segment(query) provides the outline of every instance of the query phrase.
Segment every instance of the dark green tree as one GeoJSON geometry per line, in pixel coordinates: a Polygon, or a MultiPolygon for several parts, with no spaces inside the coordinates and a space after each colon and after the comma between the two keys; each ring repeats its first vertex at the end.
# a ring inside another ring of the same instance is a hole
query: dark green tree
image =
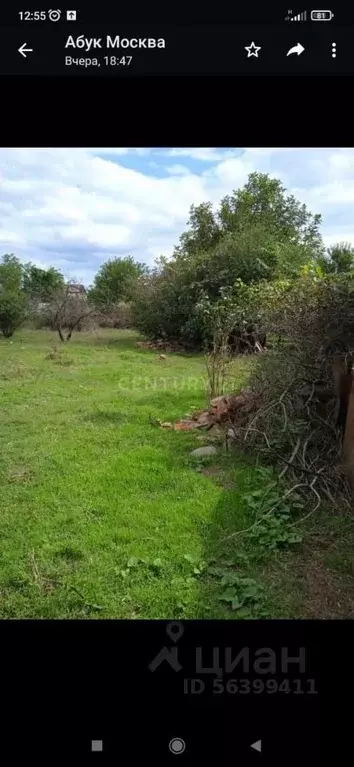
{"type": "Polygon", "coordinates": [[[202,294],[212,301],[218,301],[223,289],[234,286],[238,279],[245,285],[253,285],[259,282],[296,278],[304,267],[311,268],[325,252],[319,230],[322,217],[313,214],[292,195],[288,195],[280,180],[271,178],[268,174],[252,173],[242,188],[223,198],[218,211],[209,203],[191,207],[187,230],[182,235],[170,261],[160,258],[155,271],[138,294],[136,301],[139,305],[137,320],[138,326],[151,334],[175,338],[200,345],[203,332],[195,308],[202,294]]]}
{"type": "Polygon", "coordinates": [[[22,325],[27,315],[27,309],[25,296],[21,292],[0,291],[0,330],[6,338],[11,337],[16,329],[22,325]]]}
{"type": "Polygon", "coordinates": [[[354,248],[349,242],[339,242],[329,247],[326,252],[326,255],[322,256],[318,259],[319,264],[325,274],[338,274],[350,272],[354,269],[354,248]]]}
{"type": "Polygon", "coordinates": [[[208,251],[216,245],[220,240],[222,236],[222,231],[217,221],[210,202],[202,203],[198,206],[192,205],[190,209],[190,216],[188,222],[188,230],[181,235],[179,245],[175,250],[175,256],[181,259],[192,256],[197,253],[208,251]]]}
{"type": "Polygon", "coordinates": [[[285,188],[280,180],[272,178],[267,174],[253,172],[244,187],[225,197],[221,202],[218,218],[223,232],[241,232],[256,224],[262,225],[277,241],[308,246],[319,255],[323,252],[323,244],[319,229],[321,219],[320,215],[309,212],[305,204],[301,204],[293,195],[287,195],[285,188]]]}
{"type": "Polygon", "coordinates": [[[17,257],[12,254],[4,254],[0,263],[0,331],[7,338],[12,336],[14,332],[23,322],[26,317],[27,303],[22,288],[23,270],[23,266],[17,257]]]}
{"type": "Polygon", "coordinates": [[[39,301],[44,302],[49,301],[58,290],[60,288],[64,286],[65,282],[63,275],[55,268],[51,267],[46,270],[29,263],[25,265],[23,273],[23,289],[26,296],[32,301],[39,301]]]}
{"type": "Polygon", "coordinates": [[[103,264],[95,277],[93,285],[88,294],[89,301],[95,306],[103,309],[110,308],[119,302],[124,300],[129,301],[134,294],[134,290],[139,276],[145,273],[146,269],[145,265],[137,262],[130,256],[126,257],[109,260],[103,264]]]}
{"type": "Polygon", "coordinates": [[[4,254],[1,259],[0,266],[0,290],[14,292],[20,291],[22,289],[23,271],[23,265],[17,257],[12,254],[4,254]]]}

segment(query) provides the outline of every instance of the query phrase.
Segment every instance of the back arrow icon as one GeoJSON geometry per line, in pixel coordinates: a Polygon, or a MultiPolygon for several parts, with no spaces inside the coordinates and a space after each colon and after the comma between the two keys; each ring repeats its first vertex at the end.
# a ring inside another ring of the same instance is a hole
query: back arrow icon
{"type": "Polygon", "coordinates": [[[288,56],[294,53],[298,53],[296,54],[299,55],[306,49],[299,43],[297,43],[296,46],[295,46],[290,49],[289,50],[286,55],[288,56]]]}
{"type": "Polygon", "coordinates": [[[24,47],[28,44],[26,43],[24,43],[18,50],[18,52],[20,52],[22,56],[26,58],[27,56],[26,54],[29,52],[33,52],[33,49],[28,48],[24,47]]]}
{"type": "Polygon", "coordinates": [[[263,751],[262,750],[262,741],[260,740],[257,741],[250,745],[250,747],[259,752],[263,751]]]}

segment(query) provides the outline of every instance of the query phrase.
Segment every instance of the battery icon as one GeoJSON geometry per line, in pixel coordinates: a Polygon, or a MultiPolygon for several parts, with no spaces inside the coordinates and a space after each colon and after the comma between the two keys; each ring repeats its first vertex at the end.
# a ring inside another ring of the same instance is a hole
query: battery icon
{"type": "Polygon", "coordinates": [[[334,15],[334,13],[330,10],[318,11],[320,10],[312,10],[311,13],[311,20],[316,21],[329,21],[333,19],[334,15]]]}

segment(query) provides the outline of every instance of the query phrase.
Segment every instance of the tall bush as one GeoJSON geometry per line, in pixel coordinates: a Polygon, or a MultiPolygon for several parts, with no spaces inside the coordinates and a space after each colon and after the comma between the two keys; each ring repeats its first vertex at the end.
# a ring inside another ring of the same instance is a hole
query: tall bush
{"type": "Polygon", "coordinates": [[[26,299],[20,292],[2,291],[0,293],[0,331],[6,338],[10,338],[14,334],[15,330],[21,326],[26,318],[27,310],[26,299]]]}
{"type": "Polygon", "coordinates": [[[294,279],[306,264],[315,265],[324,250],[319,230],[320,216],[312,214],[292,196],[288,196],[280,181],[263,174],[251,174],[245,186],[222,199],[217,211],[208,203],[192,206],[187,231],[183,233],[171,259],[160,259],[152,273],[141,278],[134,299],[135,320],[139,329],[150,337],[164,337],[197,347],[203,346],[205,331],[200,312],[196,312],[196,307],[204,295],[213,303],[221,301],[224,289],[239,283],[251,286],[268,281],[294,279]]]}

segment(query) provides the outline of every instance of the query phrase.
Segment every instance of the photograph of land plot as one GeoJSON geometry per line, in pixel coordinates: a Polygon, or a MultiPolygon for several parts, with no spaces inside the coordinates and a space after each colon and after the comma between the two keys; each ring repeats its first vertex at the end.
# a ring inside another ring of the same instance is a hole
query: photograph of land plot
{"type": "Polygon", "coordinates": [[[113,148],[0,149],[0,619],[165,619],[354,618],[354,398],[352,380],[354,357],[354,150],[331,148],[113,148]]]}

